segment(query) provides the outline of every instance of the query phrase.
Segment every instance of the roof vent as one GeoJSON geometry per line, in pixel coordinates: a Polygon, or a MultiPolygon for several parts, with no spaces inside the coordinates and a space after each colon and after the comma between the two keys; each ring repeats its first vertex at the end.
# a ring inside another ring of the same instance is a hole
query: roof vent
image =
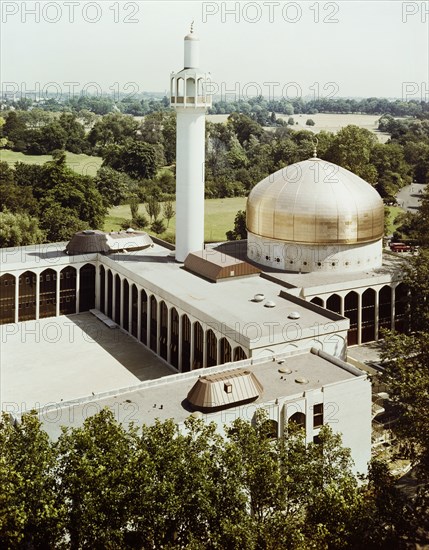
{"type": "Polygon", "coordinates": [[[232,384],[230,382],[226,382],[224,385],[224,391],[229,394],[230,393],[232,393],[232,384]]]}
{"type": "Polygon", "coordinates": [[[288,318],[293,319],[299,319],[300,317],[300,313],[299,313],[295,311],[291,312],[288,316],[288,318]]]}
{"type": "Polygon", "coordinates": [[[292,370],[286,367],[285,367],[278,369],[278,372],[284,374],[291,374],[292,372],[292,370]]]}
{"type": "Polygon", "coordinates": [[[92,230],[83,230],[82,234],[83,233],[85,235],[93,235],[96,233],[92,230]]]}
{"type": "Polygon", "coordinates": [[[258,293],[257,295],[256,293],[253,299],[254,302],[261,302],[265,299],[265,295],[261,293],[258,293]]]}
{"type": "Polygon", "coordinates": [[[134,233],[135,231],[133,228],[129,227],[126,231],[126,233],[134,233]]]}
{"type": "Polygon", "coordinates": [[[303,377],[299,378],[296,378],[295,381],[296,383],[301,384],[308,384],[309,382],[309,380],[303,377]]]}
{"type": "Polygon", "coordinates": [[[270,308],[274,308],[276,305],[277,304],[273,301],[269,300],[264,304],[264,307],[270,308]]]}

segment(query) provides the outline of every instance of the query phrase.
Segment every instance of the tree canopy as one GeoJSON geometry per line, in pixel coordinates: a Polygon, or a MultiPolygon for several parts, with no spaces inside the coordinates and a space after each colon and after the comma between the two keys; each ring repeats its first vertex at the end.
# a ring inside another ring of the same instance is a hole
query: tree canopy
{"type": "Polygon", "coordinates": [[[318,443],[305,444],[303,434],[291,423],[282,438],[273,441],[271,423],[266,413],[258,411],[252,423],[239,419],[226,428],[225,438],[219,434],[215,425],[190,417],[182,430],[171,420],[139,428],[133,425],[125,427],[117,422],[112,411],[106,409],[86,419],[82,426],[64,429],[56,442],[50,441],[35,414],[23,415],[22,423],[13,424],[5,413],[0,423],[0,479],[2,486],[0,497],[0,545],[5,548],[68,548],[72,549],[117,548],[156,548],[264,550],[279,548],[302,550],[310,548],[405,548],[405,536],[413,534],[414,523],[401,497],[394,489],[391,476],[382,464],[374,463],[366,482],[360,486],[351,471],[350,451],[341,447],[341,438],[326,427],[321,429],[318,443]]]}

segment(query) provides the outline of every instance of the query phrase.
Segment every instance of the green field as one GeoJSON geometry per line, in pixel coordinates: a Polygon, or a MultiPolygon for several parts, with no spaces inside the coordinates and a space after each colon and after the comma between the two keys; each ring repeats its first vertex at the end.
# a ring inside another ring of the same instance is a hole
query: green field
{"type": "MultiPolygon", "coordinates": [[[[205,204],[205,242],[212,242],[222,241],[226,239],[226,231],[233,229],[235,216],[238,210],[244,210],[246,205],[246,197],[233,197],[235,198],[215,199],[206,199],[205,204]]],[[[111,208],[106,218],[104,228],[105,231],[118,231],[121,227],[121,223],[131,217],[129,205],[121,205],[116,207],[111,208]]],[[[160,235],[161,238],[168,236],[171,237],[175,235],[175,217],[172,218],[166,232],[160,235]]],[[[141,203],[139,212],[147,217],[147,213],[143,204],[141,203]]],[[[150,234],[150,230],[146,229],[150,234]]]]}
{"type": "Polygon", "coordinates": [[[397,216],[399,213],[403,213],[404,211],[403,209],[397,206],[388,206],[389,212],[388,232],[387,233],[388,235],[392,235],[395,231],[399,224],[395,224],[394,221],[397,216]]]}
{"type": "MultiPolygon", "coordinates": [[[[67,164],[71,169],[80,174],[85,175],[95,176],[103,161],[101,157],[90,156],[83,154],[77,154],[66,152],[66,156],[67,164]]],[[[53,159],[51,155],[26,155],[22,153],[4,149],[0,151],[0,160],[6,162],[10,165],[13,165],[17,162],[21,162],[29,164],[42,164],[53,159]]]]}

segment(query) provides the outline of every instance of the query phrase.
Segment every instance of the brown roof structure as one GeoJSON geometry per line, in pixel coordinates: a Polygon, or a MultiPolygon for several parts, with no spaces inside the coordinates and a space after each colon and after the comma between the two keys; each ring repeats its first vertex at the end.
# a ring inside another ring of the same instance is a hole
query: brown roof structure
{"type": "Polygon", "coordinates": [[[147,233],[143,232],[138,232],[130,229],[125,231],[107,233],[97,230],[86,230],[76,233],[69,242],[66,247],[66,253],[70,255],[76,255],[84,253],[99,253],[110,254],[118,252],[142,250],[152,245],[153,241],[147,233]]]}
{"type": "Polygon", "coordinates": [[[233,370],[200,377],[188,393],[187,398],[188,402],[194,410],[198,410],[202,412],[213,412],[220,409],[227,408],[250,402],[256,400],[263,391],[263,387],[256,377],[251,371],[243,369],[235,369],[233,370]]]}
{"type": "Polygon", "coordinates": [[[259,274],[261,270],[254,266],[244,261],[222,253],[210,248],[190,253],[186,258],[184,264],[186,269],[213,282],[217,282],[223,279],[229,279],[233,277],[240,277],[259,274]]]}

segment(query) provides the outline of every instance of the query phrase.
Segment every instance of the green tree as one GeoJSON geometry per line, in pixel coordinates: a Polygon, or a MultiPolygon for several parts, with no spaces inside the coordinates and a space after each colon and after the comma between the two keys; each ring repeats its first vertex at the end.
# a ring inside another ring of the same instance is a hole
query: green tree
{"type": "Polygon", "coordinates": [[[230,231],[226,232],[227,240],[238,240],[247,239],[246,216],[246,212],[241,210],[236,213],[234,224],[234,229],[230,231]]]}
{"type": "Polygon", "coordinates": [[[68,241],[77,232],[86,229],[89,227],[87,223],[79,219],[74,210],[70,208],[64,207],[53,201],[44,203],[42,220],[41,225],[46,233],[46,238],[48,242],[55,242],[68,241]]]}
{"type": "Polygon", "coordinates": [[[162,164],[161,159],[162,153],[159,145],[148,144],[144,142],[130,141],[125,145],[117,145],[106,149],[103,155],[104,161],[103,166],[109,166],[114,169],[127,174],[132,178],[139,179],[144,178],[149,179],[154,177],[158,169],[162,164]]]}
{"type": "Polygon", "coordinates": [[[70,536],[70,549],[125,548],[124,536],[128,523],[131,519],[130,512],[129,487],[133,486],[134,468],[133,458],[136,445],[136,431],[131,427],[127,430],[115,420],[112,410],[104,409],[100,413],[86,419],[81,428],[64,429],[58,441],[58,475],[61,481],[58,488],[60,498],[66,506],[65,528],[70,536]]]}
{"type": "Polygon", "coordinates": [[[137,187],[137,183],[133,180],[128,175],[106,166],[99,169],[95,178],[94,183],[97,189],[103,197],[103,201],[106,207],[116,206],[126,201],[128,197],[137,187]]]}
{"type": "Polygon", "coordinates": [[[63,535],[64,504],[58,494],[58,479],[55,472],[57,458],[54,445],[42,429],[40,422],[35,414],[24,414],[20,423],[13,423],[8,414],[3,413],[0,423],[0,547],[10,549],[33,548],[54,548],[61,542],[63,535]]]}
{"type": "Polygon", "coordinates": [[[312,119],[307,119],[306,124],[308,126],[314,126],[315,124],[314,120],[312,119]]]}
{"type": "Polygon", "coordinates": [[[146,205],[146,209],[151,221],[156,221],[159,216],[161,212],[161,204],[155,197],[151,196],[150,196],[147,201],[146,205]]]}
{"type": "Polygon", "coordinates": [[[151,230],[158,235],[164,232],[166,228],[163,220],[157,219],[155,219],[152,224],[151,226],[151,230]]]}
{"type": "Polygon", "coordinates": [[[164,216],[167,221],[167,229],[169,226],[170,220],[174,217],[175,213],[174,206],[173,208],[173,203],[170,201],[164,202],[163,213],[164,216]]]}
{"type": "Polygon", "coordinates": [[[136,196],[132,196],[130,199],[130,201],[129,206],[130,204],[131,217],[132,219],[136,219],[138,215],[139,205],[138,199],[136,196]]]}
{"type": "Polygon", "coordinates": [[[370,131],[358,127],[354,125],[349,125],[339,131],[334,138],[332,143],[326,153],[326,159],[351,171],[372,184],[377,183],[377,170],[371,162],[371,156],[372,150],[376,143],[376,137],[370,131]]]}
{"type": "Polygon", "coordinates": [[[109,145],[113,145],[120,144],[129,139],[135,139],[138,128],[138,122],[131,116],[118,113],[110,113],[97,120],[88,135],[88,140],[92,146],[101,150],[109,145]]]}
{"type": "Polygon", "coordinates": [[[39,223],[37,219],[23,213],[15,213],[10,212],[6,209],[0,212],[0,247],[23,246],[45,242],[46,235],[44,231],[39,227],[39,223]]]}
{"type": "Polygon", "coordinates": [[[15,111],[10,111],[7,116],[5,124],[3,127],[3,135],[7,138],[8,142],[8,147],[16,151],[26,151],[26,141],[25,137],[26,129],[26,125],[24,120],[20,113],[15,111]]]}
{"type": "MultiPolygon", "coordinates": [[[[8,142],[8,139],[5,137],[0,137],[0,148],[2,148],[6,146],[8,142]]],[[[2,117],[0,117],[0,136],[3,136],[3,127],[5,124],[5,119],[2,117]]]]}

